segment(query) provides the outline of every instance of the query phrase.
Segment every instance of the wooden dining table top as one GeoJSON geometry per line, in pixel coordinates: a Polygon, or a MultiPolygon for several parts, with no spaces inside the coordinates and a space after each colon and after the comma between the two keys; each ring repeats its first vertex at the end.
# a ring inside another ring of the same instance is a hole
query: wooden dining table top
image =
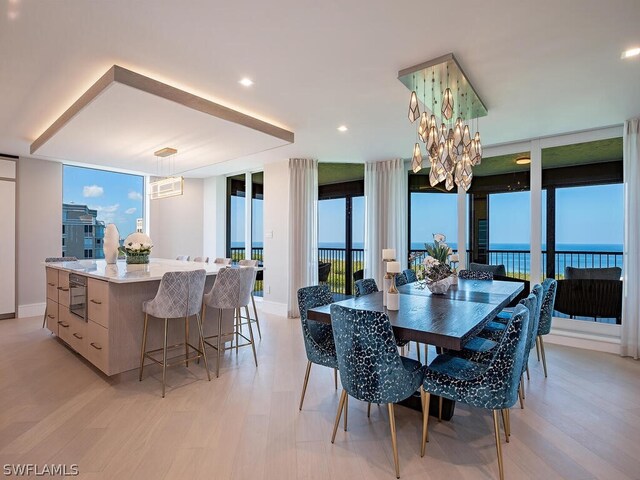
{"type": "MultiPolygon", "coordinates": [[[[459,279],[458,284],[453,286],[444,295],[434,295],[426,288],[420,288],[416,282],[399,287],[399,310],[392,311],[383,306],[383,292],[378,292],[333,303],[355,309],[384,312],[388,315],[396,337],[406,340],[419,342],[453,350],[461,350],[468,339],[475,335],[524,289],[524,282],[515,282],[459,279]]],[[[308,319],[327,323],[331,323],[330,304],[307,310],[308,319]]]]}

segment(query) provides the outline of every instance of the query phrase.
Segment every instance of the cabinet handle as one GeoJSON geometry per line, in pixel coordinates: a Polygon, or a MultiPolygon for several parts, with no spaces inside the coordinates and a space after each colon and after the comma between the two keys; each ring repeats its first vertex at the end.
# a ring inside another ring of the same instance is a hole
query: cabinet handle
{"type": "Polygon", "coordinates": [[[73,336],[78,339],[81,340],[83,339],[83,337],[77,333],[73,333],[73,336]]]}
{"type": "Polygon", "coordinates": [[[63,327],[66,328],[70,327],[68,326],[70,325],[62,321],[58,321],[58,324],[63,327]]]}
{"type": "Polygon", "coordinates": [[[100,305],[103,303],[100,301],[96,301],[98,300],[91,299],[90,301],[95,304],[100,305]]]}
{"type": "Polygon", "coordinates": [[[102,347],[98,345],[97,345],[93,342],[91,342],[90,345],[94,348],[98,350],[102,350],[102,347]]]}
{"type": "Polygon", "coordinates": [[[51,319],[54,319],[55,317],[53,315],[49,314],[46,316],[51,319]]]}
{"type": "Polygon", "coordinates": [[[48,281],[48,285],[53,287],[54,285],[55,287],[55,283],[49,282],[48,281]]]}

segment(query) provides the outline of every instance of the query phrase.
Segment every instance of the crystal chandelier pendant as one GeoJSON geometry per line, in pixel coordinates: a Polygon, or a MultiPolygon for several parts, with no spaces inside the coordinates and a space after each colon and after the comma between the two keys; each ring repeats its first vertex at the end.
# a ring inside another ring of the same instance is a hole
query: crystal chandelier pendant
{"type": "Polygon", "coordinates": [[[418,134],[422,142],[426,143],[429,129],[428,122],[429,124],[429,117],[427,113],[423,112],[421,116],[420,122],[418,130],[418,134]]]}
{"type": "Polygon", "coordinates": [[[414,148],[413,156],[412,161],[412,169],[414,173],[418,173],[422,168],[422,157],[421,153],[420,144],[416,142],[414,148]]]}
{"type": "Polygon", "coordinates": [[[438,154],[436,162],[435,171],[436,169],[437,184],[445,180],[447,172],[445,168],[446,150],[444,143],[440,143],[438,149],[438,154]]]}
{"type": "Polygon", "coordinates": [[[456,160],[455,157],[455,149],[453,145],[453,141],[451,139],[446,142],[445,148],[445,158],[443,163],[444,165],[445,171],[447,175],[451,175],[454,173],[456,160]]]}
{"type": "Polygon", "coordinates": [[[471,138],[470,131],[468,125],[464,125],[464,127],[462,135],[462,142],[463,146],[467,149],[469,149],[471,142],[471,138]]]}
{"type": "Polygon", "coordinates": [[[411,123],[415,122],[420,116],[419,106],[417,96],[415,91],[412,91],[410,99],[408,117],[411,123]]]}
{"type": "Polygon", "coordinates": [[[454,186],[454,182],[453,175],[451,174],[447,174],[446,177],[445,187],[447,191],[448,191],[452,190],[454,186]]]}
{"type": "Polygon", "coordinates": [[[438,178],[436,171],[436,167],[432,156],[432,165],[429,174],[429,181],[431,186],[433,187],[437,185],[439,183],[438,178]]]}
{"type": "Polygon", "coordinates": [[[430,154],[432,150],[434,145],[437,145],[438,141],[438,136],[436,127],[433,123],[429,129],[429,130],[426,143],[427,150],[430,154]]]}
{"type": "Polygon", "coordinates": [[[453,95],[451,89],[447,88],[443,95],[441,112],[445,119],[449,120],[452,118],[454,105],[453,95]]]}
{"type": "Polygon", "coordinates": [[[476,132],[474,137],[475,149],[475,155],[472,159],[472,164],[474,165],[478,165],[481,163],[482,157],[482,147],[479,132],[476,132]]]}
{"type": "Polygon", "coordinates": [[[446,142],[448,132],[446,126],[443,122],[440,127],[439,138],[438,140],[440,144],[444,144],[442,143],[446,142]]]}
{"type": "Polygon", "coordinates": [[[460,117],[458,117],[456,121],[455,126],[453,130],[453,134],[454,144],[457,147],[461,145],[462,141],[463,132],[462,127],[462,121],[460,117]]]}
{"type": "Polygon", "coordinates": [[[461,161],[456,165],[455,182],[458,187],[462,188],[467,192],[470,187],[473,176],[473,173],[472,169],[471,160],[467,152],[465,152],[462,157],[461,161]]]}

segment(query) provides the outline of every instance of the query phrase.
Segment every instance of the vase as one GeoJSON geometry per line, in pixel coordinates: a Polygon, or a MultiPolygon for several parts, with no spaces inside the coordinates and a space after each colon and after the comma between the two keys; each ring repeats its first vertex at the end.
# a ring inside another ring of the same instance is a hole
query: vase
{"type": "Polygon", "coordinates": [[[137,254],[127,253],[126,259],[126,263],[129,264],[148,264],[149,262],[149,255],[148,253],[142,254],[137,254]]]}
{"type": "Polygon", "coordinates": [[[435,281],[427,281],[427,286],[432,294],[438,294],[436,295],[445,294],[451,285],[451,276],[441,280],[435,281]]]}
{"type": "Polygon", "coordinates": [[[107,264],[116,264],[118,256],[119,244],[119,233],[117,228],[115,224],[109,224],[106,226],[103,246],[103,250],[105,258],[107,264]]]}

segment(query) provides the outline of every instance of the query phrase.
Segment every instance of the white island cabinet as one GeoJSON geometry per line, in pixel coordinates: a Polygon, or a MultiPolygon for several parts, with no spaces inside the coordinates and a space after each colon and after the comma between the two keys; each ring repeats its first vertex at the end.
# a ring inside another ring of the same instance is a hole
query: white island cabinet
{"type": "MultiPolygon", "coordinates": [[[[46,321],[47,328],[74,350],[107,375],[113,375],[139,367],[143,322],[142,303],[155,297],[163,273],[171,271],[188,271],[202,269],[207,270],[206,292],[212,288],[216,273],[221,269],[218,265],[151,258],[147,265],[128,265],[123,261],[118,261],[116,265],[107,265],[104,260],[83,260],[71,262],[46,263],[46,286],[47,298],[46,321]],[[86,310],[79,309],[80,315],[72,313],[69,299],[78,297],[78,291],[69,287],[69,275],[79,275],[86,285],[86,300],[83,295],[80,301],[86,306],[86,310]]],[[[163,340],[161,321],[150,318],[146,350],[161,348],[163,340]]],[[[185,328],[183,320],[170,321],[169,344],[184,342],[185,328]]],[[[212,309],[207,309],[207,316],[203,325],[206,336],[217,333],[217,317],[212,309]]],[[[189,334],[192,345],[198,345],[197,330],[194,317],[190,322],[189,334]]],[[[224,311],[223,332],[232,331],[232,311],[224,311]]],[[[175,355],[184,354],[176,350],[175,355]]]]}

